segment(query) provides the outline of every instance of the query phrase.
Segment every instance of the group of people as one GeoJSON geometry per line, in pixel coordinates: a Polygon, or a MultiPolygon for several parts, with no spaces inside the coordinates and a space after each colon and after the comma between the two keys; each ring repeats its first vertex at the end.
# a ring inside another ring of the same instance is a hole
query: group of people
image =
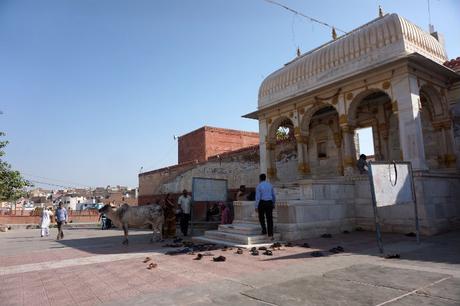
{"type": "Polygon", "coordinates": [[[59,201],[59,204],[55,214],[53,212],[52,208],[50,207],[43,209],[41,216],[40,223],[41,233],[41,237],[49,237],[49,228],[53,217],[55,218],[57,225],[58,229],[57,240],[63,239],[64,237],[63,228],[63,224],[67,224],[68,218],[67,210],[63,207],[63,203],[59,201]]]}

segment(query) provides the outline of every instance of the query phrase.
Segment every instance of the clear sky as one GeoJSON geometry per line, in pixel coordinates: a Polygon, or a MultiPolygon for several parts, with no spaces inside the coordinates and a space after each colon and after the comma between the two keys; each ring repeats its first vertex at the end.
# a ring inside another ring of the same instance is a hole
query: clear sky
{"type": "MultiPolygon", "coordinates": [[[[149,170],[177,163],[177,142],[172,138],[205,125],[255,131],[259,128],[256,121],[240,117],[256,109],[258,88],[264,77],[294,57],[297,45],[304,52],[330,40],[330,30],[261,0],[198,0],[192,1],[156,0],[29,0],[0,0],[0,111],[0,130],[5,131],[10,144],[7,148],[7,161],[30,178],[59,184],[63,181],[84,186],[126,185],[136,187],[139,169],[149,170]]],[[[427,0],[381,1],[362,0],[346,1],[324,0],[318,1],[278,0],[292,8],[348,31],[377,17],[378,5],[382,5],[385,12],[396,12],[424,28],[428,28],[427,0]]],[[[447,51],[450,58],[460,56],[460,0],[431,0],[431,19],[436,28],[445,35],[447,51]]]]}

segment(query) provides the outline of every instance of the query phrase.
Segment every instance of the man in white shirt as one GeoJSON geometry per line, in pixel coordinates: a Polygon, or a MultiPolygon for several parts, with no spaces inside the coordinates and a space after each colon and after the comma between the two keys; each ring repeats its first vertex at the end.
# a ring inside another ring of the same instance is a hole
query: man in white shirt
{"type": "Polygon", "coordinates": [[[191,196],[189,196],[187,191],[188,190],[184,189],[181,196],[180,196],[178,200],[178,205],[180,206],[182,213],[181,211],[180,225],[181,231],[184,236],[187,236],[188,232],[188,225],[190,220],[191,204],[191,196]]]}

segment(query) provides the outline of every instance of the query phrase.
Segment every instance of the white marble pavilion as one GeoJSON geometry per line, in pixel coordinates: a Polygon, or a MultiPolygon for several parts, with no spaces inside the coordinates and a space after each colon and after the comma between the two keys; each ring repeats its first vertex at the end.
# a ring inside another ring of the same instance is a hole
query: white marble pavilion
{"type": "MultiPolygon", "coordinates": [[[[245,116],[259,121],[261,173],[267,173],[278,194],[276,229],[283,239],[303,238],[358,228],[373,229],[374,223],[368,175],[360,175],[356,166],[359,150],[355,129],[372,127],[374,150],[373,159],[377,161],[403,160],[413,162],[421,234],[434,234],[458,226],[460,218],[460,152],[454,144],[452,109],[460,106],[460,74],[443,65],[447,60],[445,48],[434,36],[396,14],[387,14],[296,58],[268,76],[259,88],[258,110],[245,116]],[[288,135],[278,135],[281,126],[288,135]]],[[[414,211],[411,205],[378,208],[383,231],[402,232],[414,231],[414,211]]],[[[253,213],[253,202],[235,202],[236,220],[232,231],[221,226],[221,232],[226,232],[232,240],[238,240],[236,230],[256,235],[257,220],[253,213]]]]}

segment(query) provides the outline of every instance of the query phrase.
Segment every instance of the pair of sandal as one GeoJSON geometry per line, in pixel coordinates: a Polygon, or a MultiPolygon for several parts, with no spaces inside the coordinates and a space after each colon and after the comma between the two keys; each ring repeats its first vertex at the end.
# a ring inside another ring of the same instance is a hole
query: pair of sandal
{"type": "Polygon", "coordinates": [[[344,252],[344,248],[340,246],[338,246],[336,247],[331,249],[328,251],[334,254],[342,253],[344,252]]]}

